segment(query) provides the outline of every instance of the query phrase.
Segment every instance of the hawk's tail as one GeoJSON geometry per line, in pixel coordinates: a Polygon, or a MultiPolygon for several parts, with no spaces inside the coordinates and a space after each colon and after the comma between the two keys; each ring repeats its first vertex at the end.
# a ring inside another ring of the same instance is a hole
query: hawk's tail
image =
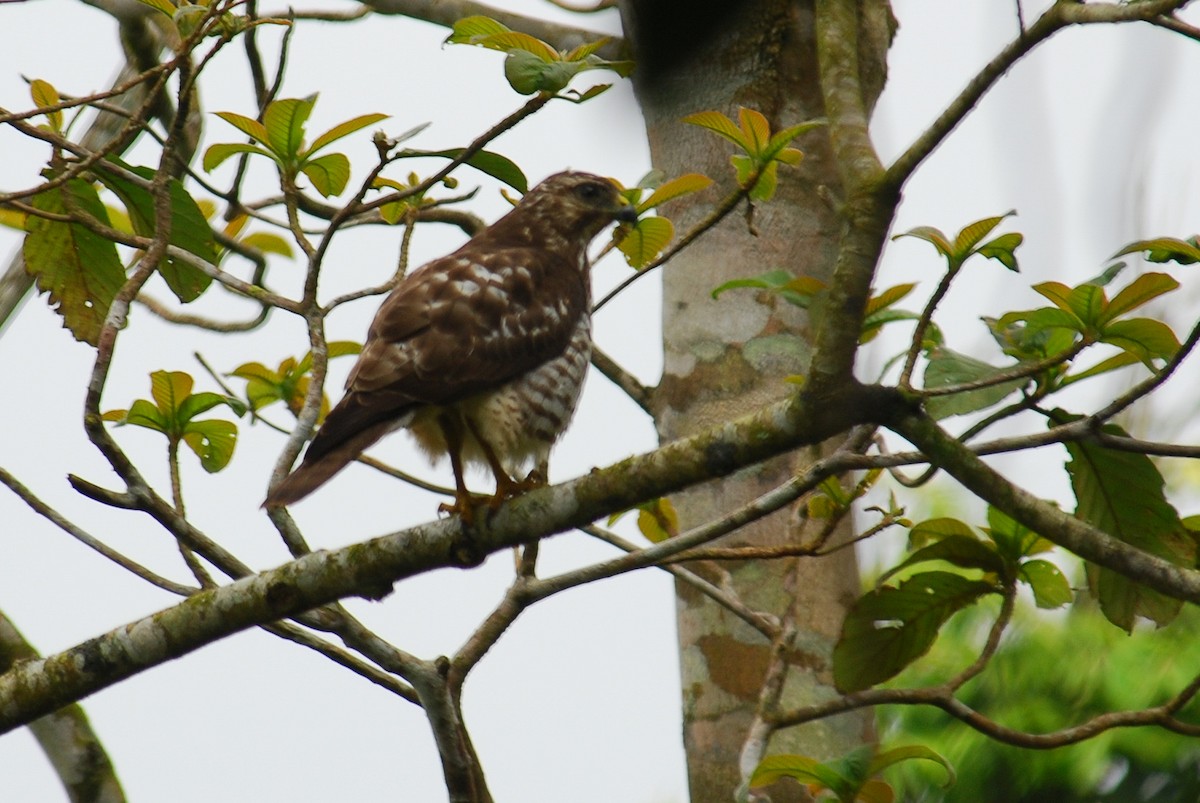
{"type": "Polygon", "coordinates": [[[370,425],[328,449],[317,449],[315,454],[311,445],[301,465],[274,488],[263,503],[261,507],[270,508],[283,507],[297,502],[318,488],[360,455],[365,450],[394,428],[394,422],[386,420],[370,425]]]}

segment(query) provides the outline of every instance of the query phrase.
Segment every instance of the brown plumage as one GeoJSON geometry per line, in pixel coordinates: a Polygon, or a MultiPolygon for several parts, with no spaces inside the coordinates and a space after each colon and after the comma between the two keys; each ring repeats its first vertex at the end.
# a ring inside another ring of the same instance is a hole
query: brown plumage
{"type": "Polygon", "coordinates": [[[632,220],[635,211],[624,203],[612,181],[586,173],[567,172],[553,175],[527,193],[513,210],[450,255],[431,261],[405,278],[382,304],[371,325],[362,352],[348,378],[345,396],[330,412],[308,448],[301,465],[270,492],[264,507],[289,505],[309,494],[391,430],[406,426],[430,457],[450,456],[457,489],[454,511],[470,514],[463,474],[464,463],[481,463],[491,468],[497,480],[496,500],[515,494],[530,483],[514,481],[514,473],[531,462],[539,468],[572,417],[590,358],[590,284],[586,247],[613,219],[632,220]]]}

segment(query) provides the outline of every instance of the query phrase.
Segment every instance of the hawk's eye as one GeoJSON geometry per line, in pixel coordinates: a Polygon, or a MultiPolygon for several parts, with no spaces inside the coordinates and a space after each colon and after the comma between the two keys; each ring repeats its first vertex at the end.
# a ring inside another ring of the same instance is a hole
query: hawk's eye
{"type": "Polygon", "coordinates": [[[601,199],[603,193],[603,189],[600,185],[593,183],[579,184],[575,189],[576,195],[581,199],[588,202],[594,202],[601,199]]]}

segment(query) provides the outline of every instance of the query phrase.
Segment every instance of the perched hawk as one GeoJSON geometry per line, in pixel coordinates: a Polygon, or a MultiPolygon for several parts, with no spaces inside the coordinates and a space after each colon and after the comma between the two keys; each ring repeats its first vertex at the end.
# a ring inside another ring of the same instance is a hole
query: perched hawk
{"type": "Polygon", "coordinates": [[[513,210],[451,254],[428,263],[405,278],[384,301],[371,324],[364,347],[347,380],[346,394],[328,415],[309,446],[300,466],[269,493],[264,507],[289,505],[309,494],[392,429],[407,427],[432,459],[449,454],[456,484],[454,511],[470,515],[469,497],[463,478],[463,463],[486,464],[496,476],[496,501],[513,495],[539,479],[532,473],[523,483],[513,477],[524,464],[543,466],[552,445],[564,431],[576,406],[591,354],[589,265],[585,248],[613,220],[633,221],[636,212],[622,200],[614,183],[589,173],[565,172],[550,177],[527,193],[513,210]]]}

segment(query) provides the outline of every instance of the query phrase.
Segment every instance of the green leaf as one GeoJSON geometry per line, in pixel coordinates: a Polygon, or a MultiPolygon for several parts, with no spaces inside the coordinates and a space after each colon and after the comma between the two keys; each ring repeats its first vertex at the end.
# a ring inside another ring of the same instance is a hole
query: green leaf
{"type": "Polygon", "coordinates": [[[894,235],[891,239],[895,240],[905,237],[911,237],[931,243],[944,258],[954,259],[954,250],[946,235],[938,229],[930,226],[919,226],[908,231],[894,235]]]}
{"type": "Polygon", "coordinates": [[[1148,251],[1148,261],[1159,262],[1174,261],[1180,264],[1192,264],[1200,260],[1200,249],[1194,243],[1176,238],[1164,237],[1152,239],[1137,241],[1125,247],[1112,256],[1112,260],[1125,255],[1148,251]]]}
{"type": "MultiPolygon", "coordinates": [[[[30,215],[27,220],[28,233],[22,246],[27,272],[33,276],[40,292],[49,293],[49,302],[63,318],[63,325],[79,340],[95,345],[113,299],[125,280],[125,274],[114,244],[79,224],[49,220],[30,215]]],[[[108,215],[94,187],[83,179],[71,179],[65,185],[35,195],[30,202],[35,209],[57,214],[69,214],[68,204],[104,224],[109,224],[108,215]]]]}
{"type": "Polygon", "coordinates": [[[798,163],[803,154],[796,149],[790,149],[786,147],[792,140],[809,131],[827,125],[827,121],[823,118],[818,118],[785,128],[772,135],[767,147],[764,152],[764,156],[791,164],[798,163]],[[785,155],[785,150],[794,152],[785,155]]]}
{"type": "MultiPolygon", "coordinates": [[[[1013,366],[997,367],[943,347],[934,347],[927,352],[928,361],[924,373],[924,385],[929,389],[949,387],[988,379],[1011,370],[1013,366]]],[[[928,397],[925,401],[927,413],[937,419],[974,412],[995,405],[1030,382],[1028,378],[1021,378],[981,388],[948,395],[928,397]]]]}
{"type": "Polygon", "coordinates": [[[697,173],[689,173],[670,180],[655,189],[650,196],[636,205],[639,214],[682,196],[703,190],[712,184],[712,179],[697,173]]]}
{"type": "Polygon", "coordinates": [[[377,122],[388,119],[390,115],[378,113],[372,113],[359,116],[343,122],[337,125],[320,135],[300,157],[307,158],[328,145],[377,122]]]}
{"type": "MultiPolygon", "coordinates": [[[[171,218],[168,242],[214,266],[218,260],[215,238],[203,211],[179,181],[171,177],[168,182],[171,218]]],[[[157,217],[154,198],[148,190],[113,171],[104,169],[106,163],[101,163],[97,174],[100,181],[114,193],[124,204],[134,231],[143,236],[155,238],[157,217]]],[[[185,261],[166,254],[159,264],[158,271],[177,298],[184,304],[195,300],[211,285],[212,277],[185,261]]],[[[149,181],[156,173],[152,168],[129,166],[110,156],[111,162],[149,181]]]]}
{"type": "Polygon", "coordinates": [[[894,765],[903,761],[916,760],[928,760],[940,764],[945,770],[948,778],[941,788],[948,788],[955,783],[956,775],[952,766],[943,756],[923,745],[912,745],[893,748],[876,754],[872,760],[868,769],[869,774],[873,776],[894,765]]]}
{"type": "Polygon", "coordinates": [[[893,286],[875,295],[868,300],[865,311],[868,316],[875,312],[894,305],[911,293],[915,287],[916,283],[907,283],[893,286]]]}
{"type": "MultiPolygon", "coordinates": [[[[56,88],[46,80],[36,79],[30,82],[30,92],[33,102],[39,109],[57,105],[61,102],[61,98],[56,88]]],[[[56,131],[62,131],[63,114],[61,110],[50,112],[44,112],[51,127],[56,131]]]]}
{"type": "Polygon", "coordinates": [[[297,158],[303,145],[304,137],[304,128],[318,97],[314,94],[302,99],[282,99],[271,102],[264,111],[263,122],[267,135],[267,144],[277,154],[285,157],[289,163],[297,158]]]}
{"type": "Polygon", "coordinates": [[[1001,222],[1007,217],[1016,213],[1011,211],[1003,215],[982,219],[969,224],[960,231],[955,240],[952,249],[955,256],[963,260],[972,253],[977,245],[1001,222]]]}
{"type": "Polygon", "coordinates": [[[558,51],[542,40],[525,33],[514,31],[506,31],[476,39],[472,43],[511,54],[518,51],[527,53],[548,64],[562,61],[562,58],[558,51]]]}
{"type": "Polygon", "coordinates": [[[749,152],[751,148],[751,143],[747,141],[743,133],[731,119],[722,113],[714,111],[705,111],[682,117],[682,122],[701,127],[711,131],[730,141],[745,151],[749,152]]]}
{"type": "Polygon", "coordinates": [[[669,219],[661,217],[639,218],[634,224],[622,224],[613,237],[621,237],[617,247],[624,254],[629,265],[639,270],[651,263],[666,246],[674,235],[674,227],[669,219]]]}
{"type": "Polygon", "coordinates": [[[564,56],[565,60],[572,61],[580,61],[595,53],[612,41],[612,37],[603,37],[595,41],[582,44],[574,48],[564,56]]]}
{"type": "Polygon", "coordinates": [[[847,614],[840,638],[833,652],[833,676],[837,689],[845,693],[866,689],[893,676],[930,649],[942,624],[957,611],[996,591],[995,585],[946,572],[927,572],[915,575],[896,588],[886,587],[868,593],[859,599],[847,614]]]}
{"type": "Polygon", "coordinates": [[[1104,314],[1097,322],[1101,327],[1113,320],[1135,309],[1164,294],[1171,292],[1179,287],[1179,282],[1167,274],[1151,272],[1141,275],[1120,292],[1110,301],[1104,314]]]}
{"type": "Polygon", "coordinates": [[[215,473],[227,466],[231,459],[236,445],[237,427],[233,422],[218,419],[188,422],[183,434],[183,440],[199,458],[202,466],[208,473],[215,473]]]}
{"type": "Polygon", "coordinates": [[[996,545],[1001,555],[1010,563],[1015,563],[1028,555],[1046,552],[1053,548],[1053,544],[993,506],[989,506],[987,512],[988,527],[985,531],[988,536],[996,545]]]}
{"type": "Polygon", "coordinates": [[[791,304],[807,309],[815,298],[827,288],[821,280],[806,276],[796,277],[784,269],[776,269],[752,278],[732,280],[719,286],[712,291],[712,297],[716,299],[727,290],[743,288],[754,289],[764,289],[779,295],[791,304]]]}
{"type": "Polygon", "coordinates": [[[510,31],[507,26],[492,18],[481,15],[474,15],[460,19],[454,23],[451,33],[444,42],[454,44],[471,44],[472,40],[510,31]]]}
{"type": "Polygon", "coordinates": [[[1099,341],[1115,346],[1136,357],[1152,371],[1156,371],[1154,359],[1170,360],[1181,346],[1172,329],[1160,321],[1147,318],[1139,318],[1116,321],[1105,326],[1100,335],[1099,341]]]}
{"type": "Polygon", "coordinates": [[[1140,362],[1139,358],[1130,352],[1124,351],[1082,371],[1062,378],[1059,382],[1059,387],[1064,387],[1074,382],[1123,368],[1140,362]]]}
{"type": "MultiPolygon", "coordinates": [[[[494,152],[483,150],[472,155],[464,163],[494,178],[523,193],[528,191],[528,180],[519,166],[506,157],[494,152]]],[[[434,157],[450,159],[457,159],[466,149],[461,147],[435,151],[417,150],[407,149],[397,154],[397,158],[420,157],[434,157]]]]}
{"type": "MultiPolygon", "coordinates": [[[[1071,458],[1067,465],[1077,502],[1075,515],[1121,541],[1182,566],[1193,567],[1196,563],[1196,544],[1178,514],[1164,496],[1162,476],[1150,458],[1143,454],[1107,449],[1090,442],[1080,441],[1064,443],[1071,458]]],[[[1182,603],[1106,569],[1088,565],[1089,584],[1106,617],[1118,627],[1130,632],[1137,616],[1145,616],[1160,625],[1168,624],[1177,614],[1182,603]]],[[[1055,411],[1050,424],[1079,418],[1060,411],[1055,411]]],[[[1121,436],[1127,434],[1118,427],[1109,424],[1102,431],[1121,436]]]]}
{"type": "MultiPolygon", "coordinates": [[[[119,423],[142,427],[166,434],[170,433],[172,426],[171,420],[149,401],[144,399],[139,399],[134,402],[119,423]]],[[[111,414],[119,411],[110,411],[111,414]]]]}
{"type": "Polygon", "coordinates": [[[272,253],[292,258],[294,254],[291,244],[281,236],[268,232],[252,232],[238,240],[244,246],[258,250],[264,253],[272,253]]]}
{"type": "Polygon", "coordinates": [[[270,145],[270,137],[265,126],[257,120],[232,112],[215,112],[216,116],[226,121],[261,144],[270,145]]]}
{"type": "Polygon", "coordinates": [[[739,123],[744,139],[750,146],[746,149],[750,155],[759,156],[763,154],[771,140],[770,125],[765,116],[756,110],[743,107],[739,107],[738,112],[739,123]]]}
{"type": "Polygon", "coordinates": [[[229,405],[231,400],[227,397],[216,393],[208,392],[203,392],[192,394],[183,399],[178,407],[177,416],[181,422],[187,422],[196,416],[219,405],[229,405]]]}
{"type": "Polygon", "coordinates": [[[849,782],[830,768],[810,757],[795,755],[776,755],[765,757],[752,773],[749,783],[751,788],[761,788],[772,784],[785,777],[792,778],[804,784],[816,784],[831,791],[848,790],[849,782]]]}
{"type": "Polygon", "coordinates": [[[950,535],[920,549],[908,558],[882,575],[879,580],[879,584],[906,568],[920,563],[932,561],[944,561],[963,568],[976,569],[1003,575],[1005,571],[1005,562],[995,548],[972,535],[950,535]]]}
{"type": "Polygon", "coordinates": [[[233,155],[242,153],[263,155],[279,163],[275,156],[261,148],[247,143],[217,143],[210,146],[205,152],[202,163],[203,169],[209,173],[233,155]]]}
{"type": "Polygon", "coordinates": [[[976,252],[984,257],[994,259],[1000,262],[1011,271],[1019,273],[1019,267],[1015,254],[1015,250],[1023,241],[1023,235],[1019,233],[1006,233],[979,247],[976,252]]]}
{"type": "Polygon", "coordinates": [[[1048,609],[1058,608],[1072,601],[1075,596],[1067,579],[1055,564],[1044,560],[1029,560],[1020,565],[1018,578],[1029,585],[1034,595],[1036,604],[1039,608],[1048,609]]]}
{"type": "Polygon", "coordinates": [[[345,189],[350,177],[350,163],[348,157],[341,153],[331,153],[307,161],[301,166],[301,170],[309,179],[315,188],[324,198],[341,194],[345,189]]]}
{"type": "Polygon", "coordinates": [[[140,2],[165,14],[169,17],[173,17],[177,7],[169,0],[140,0],[140,2]]]}
{"type": "MultiPolygon", "coordinates": [[[[362,345],[353,341],[329,341],[326,346],[327,358],[332,359],[342,356],[355,355],[361,353],[362,345]]],[[[295,363],[295,373],[300,374],[305,374],[311,371],[313,355],[311,349],[301,359],[299,363],[295,363]]]]}
{"type": "Polygon", "coordinates": [[[159,410],[170,419],[176,419],[182,403],[191,393],[194,381],[190,375],[184,372],[159,370],[150,373],[151,385],[151,395],[159,410]]]}
{"type": "Polygon", "coordinates": [[[679,534],[679,527],[678,514],[670,501],[665,498],[658,498],[637,506],[639,511],[637,522],[639,530],[651,543],[659,543],[679,534]]]}
{"type": "Polygon", "coordinates": [[[515,91],[524,95],[530,95],[539,92],[555,93],[565,88],[575,75],[586,69],[586,65],[578,62],[548,61],[526,50],[515,49],[508,52],[505,60],[504,69],[506,78],[515,91]]]}
{"type": "Polygon", "coordinates": [[[908,541],[910,549],[917,549],[950,536],[975,537],[974,531],[965,523],[956,519],[944,517],[938,517],[921,522],[912,526],[909,531],[908,541]]]}

